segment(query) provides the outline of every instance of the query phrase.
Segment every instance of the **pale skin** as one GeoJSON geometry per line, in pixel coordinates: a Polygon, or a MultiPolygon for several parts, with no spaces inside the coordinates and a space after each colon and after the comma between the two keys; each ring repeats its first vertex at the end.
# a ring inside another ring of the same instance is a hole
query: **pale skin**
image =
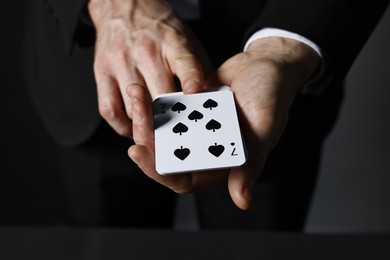
{"type": "Polygon", "coordinates": [[[277,143],[287,122],[289,109],[296,95],[305,82],[312,77],[319,65],[319,57],[310,47],[294,40],[275,37],[260,39],[252,43],[246,51],[239,53],[228,60],[213,72],[203,49],[186,27],[173,13],[171,7],[160,0],[114,0],[110,1],[90,0],[89,10],[97,31],[97,38],[94,70],[98,90],[99,110],[102,116],[120,135],[132,137],[135,143],[128,151],[129,156],[142,170],[147,176],[181,194],[195,191],[203,187],[223,182],[227,182],[230,195],[234,203],[241,209],[246,210],[250,208],[252,203],[251,191],[260,175],[268,154],[277,143]],[[248,148],[248,161],[244,166],[227,170],[184,174],[169,176],[161,176],[155,171],[152,101],[159,94],[175,91],[174,75],[180,80],[184,93],[196,93],[205,88],[223,85],[230,86],[234,93],[241,125],[248,148]]]}
{"type": "Polygon", "coordinates": [[[174,75],[178,77],[185,93],[195,93],[200,91],[204,84],[204,75],[212,70],[201,46],[186,27],[175,15],[171,7],[163,1],[159,0],[90,0],[88,7],[89,12],[97,32],[97,38],[95,46],[95,55],[94,70],[97,87],[99,111],[102,116],[117,133],[123,136],[132,137],[131,117],[132,118],[131,100],[126,93],[127,86],[135,83],[148,87],[149,91],[153,98],[160,94],[176,91],[175,83],[173,79],[174,75]]]}

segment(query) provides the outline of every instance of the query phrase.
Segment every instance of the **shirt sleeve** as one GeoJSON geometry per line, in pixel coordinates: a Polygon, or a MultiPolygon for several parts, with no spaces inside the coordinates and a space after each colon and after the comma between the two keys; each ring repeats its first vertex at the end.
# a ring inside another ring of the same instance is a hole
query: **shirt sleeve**
{"type": "Polygon", "coordinates": [[[277,28],[300,35],[315,43],[319,47],[322,54],[322,58],[326,65],[325,76],[320,77],[325,81],[341,80],[345,77],[359,53],[386,9],[389,2],[388,0],[379,0],[375,1],[363,0],[320,0],[316,1],[304,0],[268,0],[250,28],[247,32],[244,43],[255,33],[264,28],[277,28]]]}

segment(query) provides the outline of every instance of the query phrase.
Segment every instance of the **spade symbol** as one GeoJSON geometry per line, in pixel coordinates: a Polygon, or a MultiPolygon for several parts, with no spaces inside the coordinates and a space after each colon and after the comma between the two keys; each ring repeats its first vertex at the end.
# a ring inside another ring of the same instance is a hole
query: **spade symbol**
{"type": "Polygon", "coordinates": [[[206,125],[206,129],[211,130],[213,130],[214,133],[216,129],[220,129],[221,128],[221,124],[217,121],[213,119],[209,121],[206,125]]]}
{"type": "Polygon", "coordinates": [[[198,119],[199,120],[203,118],[203,114],[196,110],[195,110],[189,114],[188,118],[191,120],[195,120],[196,123],[198,119]]]}
{"type": "Polygon", "coordinates": [[[185,110],[186,108],[186,106],[180,102],[178,102],[174,105],[173,105],[171,109],[172,109],[172,111],[180,113],[180,112],[185,110]]]}
{"type": "Polygon", "coordinates": [[[208,99],[203,105],[203,107],[207,109],[209,108],[211,110],[219,105],[218,104],[216,101],[215,101],[211,99],[208,99]]]}
{"type": "Polygon", "coordinates": [[[217,143],[215,143],[215,145],[210,146],[208,149],[210,153],[217,157],[218,157],[223,153],[225,149],[223,145],[217,145],[217,143]]]}
{"type": "Polygon", "coordinates": [[[173,132],[177,134],[178,132],[181,136],[182,134],[183,133],[184,133],[188,131],[188,127],[180,122],[172,129],[173,131],[173,132]]]}
{"type": "Polygon", "coordinates": [[[183,146],[179,147],[181,148],[175,150],[174,152],[175,156],[181,160],[183,160],[188,157],[189,153],[190,155],[190,150],[187,148],[183,148],[183,146]]]}

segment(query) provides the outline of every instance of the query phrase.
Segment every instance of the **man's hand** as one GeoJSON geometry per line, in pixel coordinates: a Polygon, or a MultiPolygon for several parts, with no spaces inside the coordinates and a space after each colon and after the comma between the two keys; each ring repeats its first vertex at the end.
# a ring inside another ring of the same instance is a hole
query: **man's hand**
{"type": "Polygon", "coordinates": [[[202,50],[198,45],[196,40],[187,29],[175,15],[171,7],[163,0],[90,0],[88,6],[89,13],[96,29],[97,34],[94,69],[98,95],[99,111],[102,116],[118,134],[128,137],[132,137],[132,114],[131,101],[126,93],[127,89],[137,85],[146,86],[153,98],[162,93],[172,92],[176,90],[174,76],[179,77],[184,93],[192,93],[200,91],[204,84],[204,68],[208,67],[206,58],[201,60],[197,57],[204,57],[202,50]]]}
{"type": "Polygon", "coordinates": [[[161,176],[155,170],[153,134],[153,122],[151,106],[151,100],[140,86],[129,91],[133,106],[134,125],[133,126],[135,145],[129,148],[129,155],[148,176],[179,193],[191,192],[201,187],[227,179],[230,194],[235,204],[242,209],[249,209],[251,205],[251,190],[260,175],[268,154],[279,140],[287,122],[289,109],[297,93],[305,82],[312,76],[319,64],[319,57],[311,48],[297,41],[275,37],[258,40],[252,43],[247,51],[236,55],[224,63],[218,70],[206,83],[207,87],[212,87],[222,85],[227,85],[231,87],[235,95],[241,126],[248,149],[248,161],[244,166],[229,170],[204,173],[195,173],[172,176],[161,176]]]}

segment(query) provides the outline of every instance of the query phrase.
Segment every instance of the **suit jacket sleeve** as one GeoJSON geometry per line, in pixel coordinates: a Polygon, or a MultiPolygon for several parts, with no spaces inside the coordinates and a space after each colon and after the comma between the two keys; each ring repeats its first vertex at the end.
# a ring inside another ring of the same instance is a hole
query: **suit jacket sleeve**
{"type": "Polygon", "coordinates": [[[57,21],[59,23],[66,47],[69,49],[71,49],[74,39],[76,30],[79,24],[80,16],[81,11],[88,1],[89,0],[42,0],[47,6],[49,10],[57,21]]]}
{"type": "Polygon", "coordinates": [[[327,57],[330,65],[330,69],[333,76],[340,77],[344,77],[377,23],[384,12],[389,2],[388,0],[344,0],[319,0],[315,1],[311,0],[269,0],[251,28],[247,34],[248,38],[253,33],[261,28],[268,27],[278,28],[297,33],[315,42],[322,50],[327,57]]]}
{"type": "MultiPolygon", "coordinates": [[[[247,34],[248,38],[253,32],[265,27],[273,27],[297,33],[315,42],[323,51],[329,60],[331,72],[339,77],[344,77],[388,5],[389,0],[319,0],[315,1],[311,0],[268,0],[261,13],[247,34]]],[[[43,0],[48,6],[48,7],[61,26],[62,33],[66,46],[70,49],[75,38],[76,29],[78,29],[80,13],[88,0],[43,0]]]]}

